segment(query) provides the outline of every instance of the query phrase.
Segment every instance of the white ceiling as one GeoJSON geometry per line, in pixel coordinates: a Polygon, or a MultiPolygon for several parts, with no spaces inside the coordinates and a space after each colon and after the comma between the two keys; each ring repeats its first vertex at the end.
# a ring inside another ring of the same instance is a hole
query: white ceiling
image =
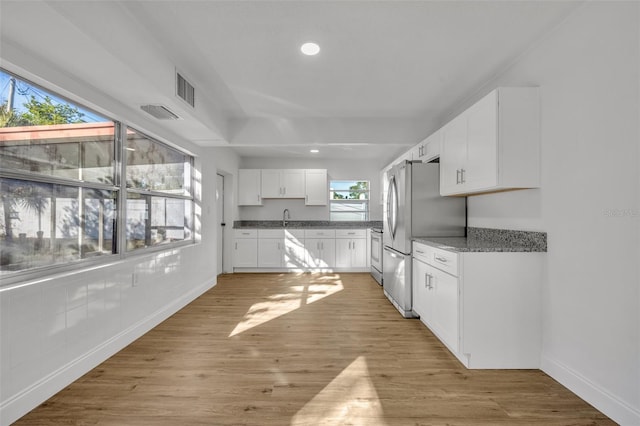
{"type": "Polygon", "coordinates": [[[191,1],[19,1],[0,0],[0,56],[9,63],[17,63],[22,53],[48,64],[118,101],[136,117],[140,117],[140,104],[160,102],[176,112],[183,120],[156,123],[169,131],[202,146],[231,145],[241,156],[309,157],[309,148],[317,147],[322,158],[370,158],[384,163],[428,135],[495,76],[581,4],[575,1],[191,1]],[[174,73],[177,68],[196,88],[196,109],[192,109],[174,96],[174,73]],[[310,58],[299,53],[299,45],[310,40],[321,44],[321,54],[310,58]]]}

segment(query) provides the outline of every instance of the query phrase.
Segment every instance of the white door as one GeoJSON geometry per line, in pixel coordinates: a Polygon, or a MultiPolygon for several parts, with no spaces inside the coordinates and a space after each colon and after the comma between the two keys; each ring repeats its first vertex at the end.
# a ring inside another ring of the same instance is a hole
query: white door
{"type": "Polygon", "coordinates": [[[216,197],[216,217],[219,224],[217,242],[217,276],[224,272],[223,266],[224,258],[224,233],[225,229],[224,208],[224,176],[217,174],[216,197]]]}

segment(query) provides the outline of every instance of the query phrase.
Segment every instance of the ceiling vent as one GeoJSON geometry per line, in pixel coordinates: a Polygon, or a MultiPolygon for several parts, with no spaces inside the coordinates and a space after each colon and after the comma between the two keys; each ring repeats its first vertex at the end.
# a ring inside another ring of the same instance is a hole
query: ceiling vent
{"type": "Polygon", "coordinates": [[[141,109],[156,118],[162,120],[178,120],[180,117],[174,113],[166,107],[162,105],[142,105],[141,109]]]}
{"type": "Polygon", "coordinates": [[[177,96],[186,102],[192,107],[195,107],[195,90],[193,86],[182,76],[178,73],[176,73],[176,92],[177,96]]]}

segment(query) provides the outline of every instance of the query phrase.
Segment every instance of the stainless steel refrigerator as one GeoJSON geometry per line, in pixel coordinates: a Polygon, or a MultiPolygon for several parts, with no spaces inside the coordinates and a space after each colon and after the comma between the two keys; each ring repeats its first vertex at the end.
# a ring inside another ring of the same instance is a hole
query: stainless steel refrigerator
{"type": "Polygon", "coordinates": [[[384,195],[384,202],[383,238],[384,242],[383,267],[383,288],[385,294],[403,316],[407,318],[413,317],[412,308],[412,237],[437,237],[464,236],[466,229],[466,197],[442,197],[439,192],[439,163],[415,163],[404,161],[393,166],[387,173],[388,185],[384,195]]]}

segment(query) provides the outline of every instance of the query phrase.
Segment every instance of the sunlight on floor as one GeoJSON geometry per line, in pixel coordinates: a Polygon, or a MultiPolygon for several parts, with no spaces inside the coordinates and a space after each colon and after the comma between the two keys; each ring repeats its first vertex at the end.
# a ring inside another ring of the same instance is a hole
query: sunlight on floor
{"type": "Polygon", "coordinates": [[[346,368],[330,383],[300,410],[293,418],[291,424],[292,426],[313,425],[337,425],[347,424],[357,426],[386,426],[383,416],[383,410],[374,386],[370,379],[366,358],[361,355],[346,368]]]}
{"type": "Polygon", "coordinates": [[[344,289],[342,282],[338,278],[337,280],[323,283],[314,283],[301,286],[290,286],[288,292],[269,296],[267,301],[259,302],[252,305],[242,319],[230,334],[230,338],[247,330],[289,313],[305,305],[313,303],[338,292],[344,289]]]}

